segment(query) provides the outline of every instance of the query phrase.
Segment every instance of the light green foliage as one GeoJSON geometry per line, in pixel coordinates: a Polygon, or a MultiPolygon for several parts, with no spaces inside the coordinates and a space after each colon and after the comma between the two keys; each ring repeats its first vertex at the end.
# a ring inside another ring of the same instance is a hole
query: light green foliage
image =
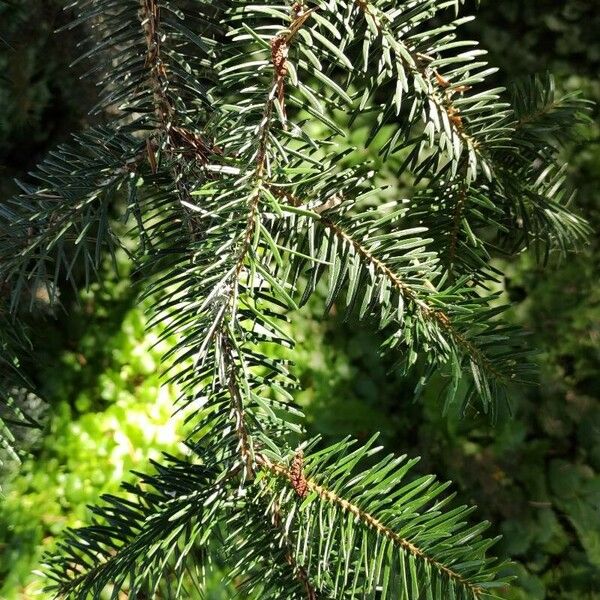
{"type": "Polygon", "coordinates": [[[60,330],[54,325],[43,325],[48,336],[47,349],[40,351],[39,378],[43,382],[41,392],[51,407],[51,414],[44,433],[44,441],[5,485],[0,511],[0,597],[8,600],[33,597],[45,584],[33,571],[38,568],[42,553],[54,547],[57,537],[68,527],[77,527],[88,520],[88,505],[98,501],[102,494],[117,492],[122,481],[132,480],[131,469],[145,468],[149,459],[160,459],[162,451],[176,451],[180,437],[179,419],[172,417],[175,388],[160,384],[158,368],[162,355],[169,346],[168,340],[157,344],[154,335],[146,335],[144,311],[133,304],[127,278],[119,282],[109,281],[101,287],[97,284],[81,295],[80,306],[73,311],[67,328],[66,351],[50,336],[60,337],[60,330]]]}

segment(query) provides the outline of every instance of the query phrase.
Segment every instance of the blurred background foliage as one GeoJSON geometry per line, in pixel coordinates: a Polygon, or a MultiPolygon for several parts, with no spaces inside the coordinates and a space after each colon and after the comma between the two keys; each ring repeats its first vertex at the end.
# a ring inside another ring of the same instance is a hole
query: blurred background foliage
{"type": "MultiPolygon", "coordinates": [[[[478,503],[480,512],[503,537],[497,551],[515,558],[516,584],[503,595],[514,600],[563,599],[584,600],[600,598],[600,344],[600,240],[592,238],[584,251],[543,269],[528,255],[507,266],[504,288],[515,307],[511,318],[531,331],[531,344],[540,351],[539,386],[513,390],[511,409],[493,424],[476,414],[443,416],[434,385],[417,405],[411,400],[415,383],[396,375],[392,358],[379,357],[379,340],[364,327],[343,321],[334,312],[324,317],[317,300],[300,312],[293,323],[299,343],[294,355],[302,388],[297,397],[306,412],[311,430],[332,439],[349,433],[364,439],[379,430],[388,449],[423,456],[422,468],[454,481],[461,500],[478,503]]],[[[0,513],[0,599],[32,598],[40,584],[34,573],[41,555],[63,528],[81,523],[87,514],[86,506],[104,493],[114,493],[131,469],[145,470],[150,459],[177,448],[179,422],[170,418],[174,390],[158,388],[159,357],[164,349],[144,330],[145,316],[124,266],[118,273],[108,264],[104,283],[76,296],[63,295],[71,314],[32,316],[38,353],[30,370],[50,408],[46,429],[17,476],[4,474],[0,513]]],[[[66,21],[61,0],[29,0],[0,7],[0,195],[11,192],[13,176],[26,177],[26,172],[55,143],[87,123],[86,112],[93,103],[93,86],[67,65],[76,54],[82,32],[51,33],[66,21]]],[[[600,103],[600,9],[591,0],[482,1],[469,32],[489,50],[491,63],[500,67],[499,82],[506,84],[531,73],[553,72],[561,91],[581,90],[585,97],[600,103]]],[[[596,107],[593,121],[569,150],[572,178],[581,212],[600,231],[600,129],[596,107]]],[[[214,589],[210,598],[224,600],[231,594],[214,589]]],[[[391,181],[396,191],[409,183],[391,181]]]]}
{"type": "Polygon", "coordinates": [[[89,517],[88,505],[96,502],[103,493],[118,493],[121,481],[131,478],[131,469],[147,469],[149,459],[159,460],[162,451],[176,452],[181,435],[179,419],[171,417],[176,392],[171,386],[160,386],[160,357],[171,345],[170,340],[158,341],[159,331],[146,332],[143,306],[135,304],[134,291],[123,267],[119,279],[111,266],[107,269],[102,286],[96,284],[89,290],[81,293],[68,319],[60,316],[57,320],[39,317],[31,324],[35,327],[39,362],[33,367],[40,395],[49,405],[49,415],[42,440],[32,449],[33,456],[11,474],[3,488],[0,503],[0,599],[33,598],[42,585],[34,572],[39,565],[42,554],[64,528],[83,524],[89,517]]]}

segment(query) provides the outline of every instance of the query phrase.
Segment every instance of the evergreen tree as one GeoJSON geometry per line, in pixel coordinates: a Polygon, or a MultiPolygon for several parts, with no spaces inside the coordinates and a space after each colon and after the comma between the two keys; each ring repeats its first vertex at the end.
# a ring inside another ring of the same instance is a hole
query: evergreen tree
{"type": "Polygon", "coordinates": [[[141,292],[153,305],[149,328],[159,323],[178,343],[165,359],[165,379],[177,384],[188,427],[187,454],[154,465],[154,472],[95,509],[92,526],[69,532],[45,567],[53,592],[64,598],[99,598],[107,588],[112,596],[202,598],[205,578],[215,570],[247,597],[274,598],[472,599],[490,596],[504,583],[501,564],[486,553],[494,541],[483,536],[487,524],[468,525],[469,507],[453,506],[445,484],[410,474],[416,460],[391,456],[378,457],[374,439],[363,445],[348,439],[329,447],[305,435],[300,412],[294,403],[293,342],[286,320],[320,285],[326,289],[326,311],[335,304],[379,329],[400,370],[418,369],[417,397],[433,375],[446,379],[440,411],[455,403],[493,415],[512,385],[527,381],[532,369],[522,333],[502,322],[502,301],[491,289],[502,274],[490,263],[496,255],[513,255],[533,247],[543,261],[553,252],[566,252],[589,233],[584,222],[567,209],[570,197],[559,149],[585,115],[585,104],[575,97],[557,98],[550,77],[536,79],[507,91],[485,85],[492,72],[475,43],[459,39],[463,0],[314,0],[257,4],[243,0],[77,0],[73,25],[88,27],[90,45],[76,60],[90,60],[101,91],[95,110],[109,117],[107,124],[89,129],[49,155],[19,196],[0,205],[0,279],[2,283],[2,404],[0,438],[5,449],[17,454],[13,431],[35,424],[16,398],[29,386],[17,359],[28,351],[28,334],[18,318],[39,304],[58,305],[61,285],[87,285],[99,270],[102,256],[124,249],[134,262],[141,292]],[[359,122],[370,125],[365,147],[382,138],[381,159],[388,166],[401,157],[396,175],[413,178],[411,197],[378,204],[372,199],[389,196],[372,164],[347,165],[354,152],[343,140],[359,122]]]}

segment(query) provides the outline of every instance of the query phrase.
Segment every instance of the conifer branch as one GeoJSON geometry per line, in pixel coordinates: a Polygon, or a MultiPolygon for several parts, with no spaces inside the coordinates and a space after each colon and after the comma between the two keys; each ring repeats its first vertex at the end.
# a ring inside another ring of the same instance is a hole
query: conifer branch
{"type": "MultiPolygon", "coordinates": [[[[389,249],[387,253],[378,249],[378,242],[370,240],[370,230],[360,227],[354,232],[344,226],[344,222],[334,207],[321,213],[319,209],[306,213],[306,218],[329,231],[352,250],[361,260],[361,268],[367,273],[372,273],[380,276],[408,303],[412,303],[423,321],[431,323],[437,331],[456,347],[457,353],[469,359],[476,385],[486,407],[491,403],[491,396],[485,378],[481,380],[479,371],[501,386],[505,386],[517,380],[517,366],[515,362],[494,361],[495,357],[487,355],[477,344],[477,335],[472,339],[458,327],[446,308],[444,298],[429,280],[409,283],[386,262],[396,257],[389,249]],[[505,369],[500,369],[499,364],[505,369]]],[[[294,207],[308,206],[310,203],[285,192],[281,193],[276,189],[272,192],[294,207]]],[[[447,354],[447,343],[441,342],[440,352],[445,356],[444,361],[454,360],[452,353],[447,354]]],[[[352,227],[352,215],[344,220],[352,227]]],[[[344,199],[337,204],[338,209],[344,206],[344,199]]],[[[394,320],[402,323],[402,315],[394,320]]],[[[338,276],[343,277],[338,268],[338,276]]],[[[292,223],[291,228],[299,226],[292,223]]],[[[376,288],[376,284],[368,283],[376,288]]],[[[469,301],[467,296],[463,301],[469,301]]]]}
{"type": "Polygon", "coordinates": [[[476,362],[500,381],[506,383],[507,379],[506,375],[498,371],[491,362],[484,356],[480,350],[453,326],[451,318],[444,311],[432,306],[420,298],[419,294],[412,288],[406,285],[398,275],[380,259],[375,256],[357,240],[339,226],[326,218],[322,218],[321,223],[332,231],[341,239],[349,243],[360,256],[374,267],[376,271],[380,273],[405,297],[416,305],[424,318],[434,322],[449,334],[454,341],[476,362]]]}
{"type": "MultiPolygon", "coordinates": [[[[419,360],[424,372],[415,395],[440,368],[448,378],[446,405],[459,397],[465,407],[478,394],[489,413],[507,394],[508,385],[527,378],[530,368],[519,332],[501,322],[502,308],[478,292],[494,277],[488,264],[493,249],[503,244],[519,251],[529,244],[555,244],[567,250],[587,229],[569,210],[564,170],[555,149],[564,138],[560,130],[580,119],[581,103],[571,98],[555,101],[552,83],[540,80],[519,90],[509,107],[499,89],[480,89],[490,71],[478,50],[456,37],[462,16],[440,24],[448,8],[462,4],[461,0],[416,0],[412,2],[349,0],[255,4],[245,0],[195,1],[193,14],[182,0],[78,0],[78,22],[93,21],[97,45],[78,59],[98,55],[100,95],[97,110],[115,114],[113,126],[92,130],[50,156],[37,173],[38,185],[0,207],[0,281],[9,285],[12,313],[29,284],[48,280],[57,291],[66,279],[77,288],[76,265],[84,266],[86,284],[103,254],[124,245],[138,265],[143,292],[154,306],[149,328],[162,324],[162,339],[176,339],[164,358],[167,380],[179,388],[178,407],[186,413],[188,460],[170,459],[139,486],[125,486],[128,498],[107,497],[92,526],[69,532],[46,568],[55,592],[68,598],[100,598],[108,586],[130,594],[156,594],[166,584],[169,597],[182,597],[191,577],[187,567],[198,551],[204,560],[224,539],[224,581],[265,598],[308,600],[339,598],[478,600],[502,583],[499,564],[486,554],[493,541],[481,537],[485,524],[467,526],[468,508],[449,508],[446,487],[428,476],[402,480],[415,462],[392,456],[373,463],[373,441],[356,448],[347,440],[326,448],[309,441],[304,455],[290,449],[306,436],[291,390],[297,385],[286,358],[294,342],[285,323],[289,312],[308,300],[326,273],[326,308],[341,301],[360,318],[373,317],[407,370],[419,360]],[[347,167],[349,128],[358,116],[370,124],[366,147],[381,133],[383,160],[408,147],[402,170],[427,184],[409,200],[383,204],[372,164],[347,167]],[[110,207],[134,216],[135,249],[112,229],[110,207]],[[471,384],[458,386],[465,371],[471,384]]],[[[0,366],[16,367],[9,345],[0,340],[8,358],[0,366]]]]}
{"type": "MultiPolygon", "coordinates": [[[[306,493],[312,492],[324,501],[338,506],[345,512],[349,513],[365,526],[374,530],[380,535],[389,539],[396,545],[417,558],[426,562],[449,578],[468,588],[475,598],[480,598],[484,591],[481,587],[474,585],[453,570],[429,556],[409,540],[402,537],[373,515],[363,510],[353,503],[348,501],[338,494],[308,478],[302,478],[306,489],[306,493]]],[[[257,460],[258,464],[271,473],[286,480],[296,489],[297,485],[297,478],[294,474],[293,470],[280,463],[273,463],[263,455],[258,455],[257,460]]]]}
{"type": "MultiPolygon", "coordinates": [[[[394,21],[385,12],[378,9],[373,3],[366,0],[356,0],[356,4],[367,18],[372,20],[378,32],[386,36],[392,45],[396,45],[400,48],[397,54],[402,57],[404,65],[412,75],[420,78],[428,83],[427,95],[437,108],[440,114],[445,114],[448,120],[449,125],[454,134],[467,146],[477,153],[481,142],[470,134],[462,117],[460,108],[454,103],[453,98],[454,94],[467,92],[471,87],[460,83],[454,84],[443,77],[437,69],[429,67],[436,60],[432,57],[416,51],[396,37],[395,33],[388,25],[394,21]]],[[[485,158],[483,154],[479,157],[485,158]]]]}

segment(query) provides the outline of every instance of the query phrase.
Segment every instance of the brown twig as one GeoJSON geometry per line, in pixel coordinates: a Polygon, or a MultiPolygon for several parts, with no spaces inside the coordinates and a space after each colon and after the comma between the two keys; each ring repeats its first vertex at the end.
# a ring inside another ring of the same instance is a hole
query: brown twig
{"type": "Polygon", "coordinates": [[[281,506],[277,500],[273,500],[270,508],[273,525],[282,532],[282,536],[285,548],[284,549],[285,560],[292,570],[293,574],[301,582],[306,594],[307,600],[318,600],[317,592],[312,584],[305,568],[297,562],[294,556],[294,545],[290,539],[290,537],[283,526],[284,519],[281,510],[281,506]]]}
{"type": "Polygon", "coordinates": [[[246,478],[251,481],[254,477],[254,473],[253,454],[250,439],[246,425],[244,406],[237,375],[237,368],[231,342],[225,334],[222,338],[223,353],[226,364],[226,369],[227,385],[231,401],[232,410],[235,416],[235,430],[240,446],[239,450],[244,464],[246,478]]]}
{"type": "Polygon", "coordinates": [[[140,0],[140,12],[139,17],[145,35],[147,51],[145,65],[149,70],[149,76],[150,86],[153,92],[155,105],[155,111],[157,118],[163,129],[167,130],[174,112],[172,104],[166,93],[168,84],[166,67],[161,56],[161,42],[159,29],[160,25],[160,8],[156,0],[140,0]]]}
{"type": "Polygon", "coordinates": [[[284,119],[286,118],[285,99],[285,79],[288,74],[288,59],[290,43],[316,8],[306,9],[302,2],[295,2],[292,7],[292,12],[291,23],[289,29],[273,38],[270,43],[271,47],[271,60],[274,71],[274,82],[276,89],[276,96],[284,119]]]}

